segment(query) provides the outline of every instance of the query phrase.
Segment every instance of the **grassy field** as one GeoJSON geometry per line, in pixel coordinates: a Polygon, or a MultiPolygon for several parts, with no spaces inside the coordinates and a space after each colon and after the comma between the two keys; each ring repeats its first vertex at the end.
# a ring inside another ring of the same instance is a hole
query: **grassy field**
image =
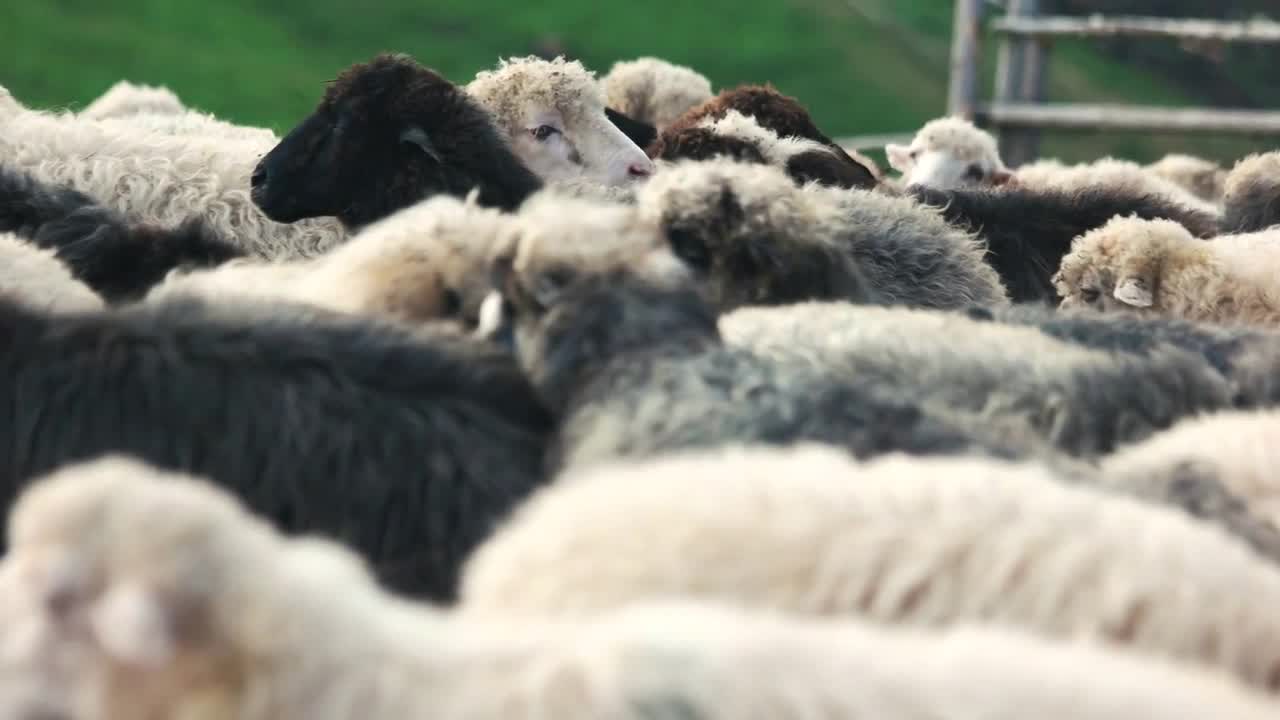
{"type": "MultiPolygon", "coordinates": [[[[808,103],[822,127],[836,135],[909,131],[944,111],[951,3],[940,0],[709,0],[655,8],[653,4],[565,0],[523,4],[497,0],[289,0],[200,3],[165,0],[44,0],[2,3],[0,27],[5,27],[0,79],[20,100],[37,107],[82,107],[118,79],[170,86],[189,104],[238,122],[287,129],[313,106],[327,80],[345,66],[382,50],[405,51],[461,83],[502,56],[526,54],[553,42],[604,72],[614,61],[649,53],[698,68],[720,86],[767,80],[808,103]]],[[[1189,93],[1142,71],[1107,61],[1090,45],[1065,43],[1056,47],[1050,74],[1052,98],[1062,100],[1185,104],[1197,101],[1189,93]]],[[[1175,147],[1227,158],[1251,149],[1249,142],[1091,135],[1051,139],[1045,151],[1071,160],[1110,153],[1145,159],[1175,147]]]]}

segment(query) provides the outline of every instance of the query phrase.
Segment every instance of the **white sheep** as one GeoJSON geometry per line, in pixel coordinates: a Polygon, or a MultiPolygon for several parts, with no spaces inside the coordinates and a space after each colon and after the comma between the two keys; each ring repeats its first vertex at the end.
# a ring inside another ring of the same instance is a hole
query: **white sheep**
{"type": "Polygon", "coordinates": [[[143,133],[186,136],[191,135],[216,137],[231,140],[247,140],[270,144],[278,143],[280,139],[272,129],[238,125],[217,118],[213,115],[195,111],[186,111],[178,113],[143,112],[124,117],[110,117],[99,121],[104,127],[125,130],[132,129],[143,133]]]}
{"type": "Polygon", "coordinates": [[[636,120],[649,124],[660,130],[674,121],[689,110],[713,98],[712,85],[706,77],[688,67],[673,64],[655,57],[641,57],[628,61],[621,61],[614,64],[607,75],[601,80],[608,106],[636,120]]]}
{"type": "Polygon", "coordinates": [[[0,165],[27,172],[43,182],[72,187],[136,220],[173,228],[195,215],[202,218],[210,228],[252,254],[269,259],[314,256],[343,242],[346,230],[333,218],[316,218],[286,225],[269,220],[250,198],[250,178],[260,156],[273,148],[269,138],[231,139],[214,136],[157,134],[138,130],[125,123],[112,124],[85,120],[72,116],[27,111],[8,120],[0,140],[0,165]]]}
{"type": "Polygon", "coordinates": [[[1055,160],[1044,160],[1019,167],[1014,173],[1017,183],[1030,188],[1075,191],[1091,188],[1113,188],[1125,194],[1146,195],[1164,199],[1217,218],[1223,211],[1216,203],[1205,201],[1179,185],[1133,162],[1108,157],[1091,163],[1067,165],[1055,160]]]}
{"type": "Polygon", "coordinates": [[[1223,232],[1244,233],[1260,231],[1280,224],[1280,151],[1251,155],[1239,161],[1229,174],[1225,182],[1223,232]]]}
{"type": "Polygon", "coordinates": [[[1102,477],[1115,484],[1153,480],[1188,473],[1214,478],[1248,504],[1248,510],[1280,529],[1280,480],[1275,472],[1280,465],[1280,411],[1269,410],[1248,412],[1222,412],[1187,420],[1140,443],[1123,448],[1102,460],[1102,477]]]}
{"type": "Polygon", "coordinates": [[[134,84],[123,80],[113,85],[104,93],[83,109],[79,114],[83,118],[93,120],[125,117],[142,113],[161,114],[179,114],[186,111],[186,107],[174,93],[166,87],[134,84]]]}
{"type": "Polygon", "coordinates": [[[928,632],[813,619],[693,603],[664,602],[582,621],[496,619],[478,623],[392,598],[376,588],[362,564],[338,545],[315,539],[285,539],[212,487],[115,456],[66,468],[28,490],[11,512],[11,552],[0,564],[0,714],[17,719],[46,715],[94,720],[130,720],[143,717],[214,717],[241,720],[378,720],[428,716],[442,720],[481,720],[706,718],[710,720],[842,720],[859,716],[903,720],[991,720],[1030,717],[1081,720],[1204,720],[1262,720],[1277,716],[1276,703],[1218,672],[1084,642],[1060,644],[995,628],[973,627],[928,632]]]}
{"type": "Polygon", "coordinates": [[[1222,202],[1225,191],[1225,183],[1228,171],[1215,162],[1187,154],[1173,153],[1165,156],[1158,161],[1147,165],[1145,169],[1180,186],[1205,201],[1217,204],[1222,202]]]}
{"type": "Polygon", "coordinates": [[[1280,620],[1272,610],[1280,600],[1280,572],[1242,544],[1182,514],[1123,498],[1066,486],[1042,468],[975,459],[926,459],[897,455],[860,465],[837,449],[810,446],[779,450],[737,449],[571,472],[532,498],[468,560],[459,593],[464,611],[475,617],[579,615],[664,597],[689,596],[798,613],[851,616],[930,627],[977,621],[1004,624],[1055,637],[1096,637],[1153,653],[1221,666],[1254,685],[1276,689],[1280,679],[1280,620]]]}
{"type": "Polygon", "coordinates": [[[578,62],[563,59],[547,60],[531,56],[502,60],[496,70],[480,72],[465,88],[467,93],[486,109],[509,138],[513,151],[530,170],[545,181],[569,180],[585,176],[610,185],[623,185],[647,178],[654,170],[652,161],[607,117],[604,94],[594,75],[578,62]]]}
{"type": "Polygon", "coordinates": [[[11,233],[0,233],[0,294],[12,297],[34,308],[56,312],[71,312],[95,310],[103,307],[102,299],[81,282],[74,278],[71,272],[52,250],[41,249],[11,233]]]}
{"type": "Polygon", "coordinates": [[[960,117],[946,117],[930,121],[918,131],[910,145],[888,144],[885,148],[887,159],[892,167],[902,173],[904,182],[909,186],[926,186],[944,190],[966,187],[1004,185],[1012,177],[1000,156],[996,140],[992,135],[960,117]]]}
{"type": "Polygon", "coordinates": [[[1185,227],[1172,221],[1117,217],[1102,227],[1077,238],[1053,279],[1063,307],[1086,306],[1101,310],[1124,309],[1175,316],[1189,320],[1237,324],[1280,325],[1280,287],[1270,269],[1280,268],[1280,236],[1227,236],[1207,241],[1193,237],[1185,227]]]}

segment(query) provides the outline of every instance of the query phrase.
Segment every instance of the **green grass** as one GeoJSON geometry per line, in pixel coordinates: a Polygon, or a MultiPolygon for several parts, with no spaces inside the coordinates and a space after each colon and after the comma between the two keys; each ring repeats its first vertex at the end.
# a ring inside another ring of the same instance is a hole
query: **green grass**
{"type": "MultiPolygon", "coordinates": [[[[0,20],[5,39],[0,61],[0,79],[20,100],[37,107],[81,107],[119,79],[170,86],[186,103],[234,121],[286,130],[311,109],[326,82],[342,68],[382,50],[405,51],[462,83],[503,56],[529,54],[542,42],[554,39],[602,73],[616,60],[651,54],[696,67],[721,87],[766,80],[803,100],[832,135],[909,131],[944,111],[951,4],[940,0],[708,0],[675,4],[613,3],[584,0],[514,3],[504,0],[302,0],[194,2],[175,0],[38,0],[1,3],[0,20]]],[[[1050,73],[1053,100],[1192,104],[1195,96],[1137,69],[1109,62],[1089,45],[1067,43],[1055,48],[1050,73]]],[[[1145,160],[1177,147],[1229,159],[1253,148],[1257,143],[1132,135],[1051,137],[1046,151],[1073,160],[1113,153],[1145,160]]]]}

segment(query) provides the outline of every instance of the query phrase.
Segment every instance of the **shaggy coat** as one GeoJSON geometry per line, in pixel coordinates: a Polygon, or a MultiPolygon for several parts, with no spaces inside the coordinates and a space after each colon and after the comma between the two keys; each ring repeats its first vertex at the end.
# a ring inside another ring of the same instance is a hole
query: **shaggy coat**
{"type": "Polygon", "coordinates": [[[1010,419],[1026,423],[1055,446],[1074,455],[1090,456],[1107,453],[1121,443],[1142,439],[1187,415],[1228,406],[1233,398],[1228,383],[1199,357],[1172,347],[1162,347],[1143,357],[1087,349],[1047,336],[1035,329],[973,320],[959,313],[861,306],[839,303],[810,303],[781,308],[746,308],[724,316],[719,327],[728,345],[768,357],[790,367],[808,367],[834,379],[854,379],[880,387],[907,401],[978,415],[978,424],[1010,419]]]}
{"type": "Polygon", "coordinates": [[[114,84],[104,93],[83,109],[79,114],[83,118],[91,120],[102,120],[112,118],[124,118],[143,114],[166,115],[177,115],[186,112],[186,108],[174,92],[167,88],[133,83],[123,80],[114,84]]]}
{"type": "Polygon", "coordinates": [[[789,613],[854,616],[888,624],[934,627],[984,623],[1012,626],[1048,637],[1098,639],[1157,655],[1216,666],[1261,689],[1280,692],[1280,620],[1272,610],[1280,600],[1280,571],[1231,538],[1182,514],[1124,498],[1068,487],[1039,467],[976,459],[888,457],[862,464],[831,448],[802,447],[786,449],[741,449],[593,468],[565,475],[529,501],[468,561],[459,595],[466,612],[487,616],[596,614],[635,603],[680,596],[789,613]]]}
{"type": "Polygon", "coordinates": [[[652,720],[657,717],[720,720],[839,720],[862,716],[903,720],[1030,717],[1081,720],[1153,720],[1265,720],[1276,715],[1277,704],[1222,673],[1082,640],[1067,645],[992,626],[920,631],[671,600],[584,620],[488,618],[480,622],[397,601],[374,587],[358,560],[331,542],[281,537],[203,483],[114,458],[64,470],[24,497],[10,524],[15,552],[0,564],[6,602],[0,610],[0,701],[14,717],[163,718],[217,717],[232,720],[385,720],[425,716],[443,720],[652,720]]]}
{"type": "Polygon", "coordinates": [[[0,303],[0,324],[11,343],[0,370],[5,378],[0,394],[0,482],[5,504],[34,476],[68,462],[113,452],[132,454],[160,467],[202,474],[241,497],[251,508],[290,531],[324,533],[348,543],[370,559],[382,581],[399,590],[446,600],[452,593],[459,563],[501,515],[541,481],[539,468],[551,421],[509,355],[448,333],[421,337],[365,319],[358,322],[300,308],[201,303],[190,299],[73,316],[46,316],[7,302],[0,303]]]}
{"type": "Polygon", "coordinates": [[[269,217],[283,223],[314,216],[335,216],[349,227],[358,228],[436,194],[463,197],[478,187],[481,205],[511,210],[542,185],[540,180],[517,158],[487,112],[463,90],[407,56],[385,54],[347,69],[329,85],[319,106],[260,161],[253,175],[253,199],[269,217]]]}
{"type": "Polygon", "coordinates": [[[1145,167],[1146,170],[1175,184],[1206,202],[1219,204],[1223,202],[1228,171],[1222,168],[1218,163],[1185,154],[1168,154],[1160,160],[1145,167]]]}
{"type": "MultiPolygon", "coordinates": [[[[1280,326],[1280,284],[1273,273],[1258,273],[1231,237],[1206,242],[1196,238],[1184,227],[1172,221],[1118,218],[1078,239],[1053,279],[1066,307],[1090,307],[1097,310],[1134,310],[1145,313],[1168,315],[1188,320],[1280,326]]],[[[1261,251],[1255,261],[1266,267],[1276,267],[1280,244],[1274,244],[1269,252],[1261,251]]]]}
{"type": "Polygon", "coordinates": [[[735,111],[730,111],[721,118],[705,118],[699,125],[664,134],[652,148],[651,153],[655,159],[671,162],[682,159],[707,160],[717,157],[728,157],[735,160],[768,164],[782,169],[800,185],[811,182],[834,187],[853,188],[872,187],[866,181],[866,167],[857,162],[850,163],[844,155],[837,154],[828,145],[801,138],[781,138],[771,131],[760,126],[755,120],[735,111]]]}
{"type": "Polygon", "coordinates": [[[699,273],[720,307],[727,310],[745,305],[776,305],[815,299],[840,299],[946,309],[1006,302],[1006,294],[994,270],[983,259],[981,244],[971,235],[948,225],[938,213],[907,200],[872,192],[819,187],[799,188],[777,168],[720,160],[709,162],[683,162],[659,173],[638,191],[638,206],[643,217],[659,226],[669,239],[674,252],[699,273]]]}
{"type": "Polygon", "coordinates": [[[989,450],[1004,455],[1021,454],[1027,447],[992,430],[984,439],[981,425],[966,433],[953,419],[879,391],[875,384],[858,377],[836,379],[796,364],[774,362],[722,345],[713,310],[687,286],[662,287],[622,271],[576,277],[563,266],[540,272],[508,270],[499,284],[504,302],[503,321],[513,326],[518,357],[545,404],[562,418],[548,461],[549,469],[588,464],[617,457],[641,458],[679,450],[752,442],[782,445],[808,440],[841,446],[861,457],[900,450],[920,454],[989,450]]]}
{"type": "Polygon", "coordinates": [[[874,172],[854,159],[840,146],[818,128],[805,108],[797,99],[782,94],[771,86],[755,86],[745,85],[734,89],[722,91],[719,95],[690,110],[664,129],[658,140],[649,149],[650,157],[656,157],[668,133],[677,134],[686,128],[701,126],[706,120],[720,120],[733,110],[754,120],[761,126],[781,138],[801,138],[823,144],[851,167],[861,169],[860,178],[855,187],[872,188],[878,184],[874,172]]]}
{"type": "Polygon", "coordinates": [[[1220,219],[1220,208],[1216,203],[1204,201],[1179,185],[1133,162],[1108,157],[1090,163],[1073,165],[1065,165],[1055,160],[1040,161],[1019,167],[1014,175],[1017,184],[1034,189],[1073,192],[1088,190],[1106,191],[1124,196],[1148,196],[1220,219]]]}
{"type": "Polygon", "coordinates": [[[40,247],[52,250],[58,259],[67,265],[74,276],[110,303],[140,298],[172,270],[216,266],[245,254],[237,247],[223,240],[200,218],[193,218],[173,228],[129,222],[121,213],[98,204],[87,195],[71,188],[42,183],[29,175],[0,167],[0,232],[13,232],[40,247]]]}
{"type": "Polygon", "coordinates": [[[1261,231],[1280,225],[1280,151],[1262,154],[1252,155],[1240,161],[1233,169],[1225,181],[1223,228],[1224,233],[1247,233],[1261,231]]]}
{"type": "Polygon", "coordinates": [[[1128,194],[1102,189],[1073,192],[1010,188],[998,191],[980,190],[943,190],[915,187],[908,192],[921,204],[939,209],[948,221],[958,227],[974,233],[986,244],[986,259],[995,268],[1014,302],[1038,302],[1057,304],[1059,299],[1052,278],[1075,238],[1106,223],[1116,216],[1135,216],[1143,218],[1167,218],[1181,223],[1198,237],[1211,237],[1217,233],[1217,221],[1213,217],[1155,197],[1128,194]]]}
{"type": "Polygon", "coordinates": [[[658,129],[663,128],[691,109],[711,99],[713,95],[711,83],[706,77],[687,67],[676,65],[653,57],[642,57],[635,60],[616,62],[601,81],[609,106],[630,117],[658,129]]]}

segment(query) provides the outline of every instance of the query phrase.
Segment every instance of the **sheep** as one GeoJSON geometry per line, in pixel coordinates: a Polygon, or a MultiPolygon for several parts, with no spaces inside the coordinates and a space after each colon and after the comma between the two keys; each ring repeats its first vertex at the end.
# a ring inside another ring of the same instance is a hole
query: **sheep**
{"type": "Polygon", "coordinates": [[[989,133],[976,127],[969,121],[960,117],[946,117],[930,121],[917,132],[910,145],[889,144],[885,146],[886,156],[891,166],[900,172],[907,186],[924,186],[945,190],[976,187],[1005,185],[1014,177],[1001,159],[995,138],[989,133]]]}
{"type": "Polygon", "coordinates": [[[522,366],[542,401],[561,421],[545,457],[548,472],[620,457],[643,457],[680,450],[744,442],[783,444],[809,439],[844,447],[861,457],[902,449],[920,454],[976,452],[1015,457],[1041,453],[1044,447],[1021,422],[966,422],[941,408],[928,410],[859,376],[839,377],[795,363],[781,362],[723,345],[714,310],[678,266],[660,260],[663,248],[644,248],[635,258],[622,254],[588,263],[538,262],[517,245],[496,257],[493,270],[499,303],[496,320],[481,325],[481,336],[510,338],[522,366]]]}
{"type": "Polygon", "coordinates": [[[1008,302],[996,272],[984,261],[982,247],[972,235],[948,225],[938,212],[923,208],[908,200],[865,191],[818,187],[799,188],[778,168],[720,160],[678,163],[656,175],[636,193],[641,215],[660,226],[676,253],[703,276],[723,310],[749,304],[782,304],[812,299],[849,299],[864,302],[870,295],[882,301],[920,307],[951,308],[1008,302]]]}
{"type": "Polygon", "coordinates": [[[330,84],[316,110],[264,156],[252,174],[253,199],[267,216],[279,222],[294,222],[304,217],[336,216],[347,228],[357,229],[434,195],[445,194],[463,197],[478,187],[480,205],[511,211],[544,184],[517,157],[487,111],[467,93],[406,55],[380,54],[368,62],[352,65],[330,84]]]}
{"type": "Polygon", "coordinates": [[[1141,443],[1125,447],[1104,459],[1102,467],[1104,477],[1113,478],[1112,482],[1157,482],[1167,478],[1209,477],[1220,482],[1243,500],[1251,511],[1264,518],[1272,528],[1280,529],[1280,486],[1274,479],[1280,446],[1280,411],[1269,410],[1249,412],[1235,411],[1218,413],[1187,420],[1141,443]]]}
{"type": "Polygon", "coordinates": [[[732,110],[752,119],[761,126],[781,138],[799,138],[814,141],[825,145],[851,168],[861,168],[862,179],[858,186],[868,188],[876,187],[875,175],[869,168],[861,165],[840,146],[818,128],[803,105],[795,98],[783,95],[770,85],[760,86],[744,85],[720,93],[715,97],[690,110],[666,127],[655,144],[648,149],[652,157],[666,136],[676,136],[686,129],[696,127],[706,121],[722,119],[732,110]]]}
{"type": "Polygon", "coordinates": [[[1219,220],[1222,211],[1216,203],[1203,200],[1184,188],[1133,162],[1108,157],[1091,163],[1068,166],[1055,161],[1043,161],[1022,166],[1015,171],[1014,176],[1018,184],[1033,188],[1072,191],[1096,188],[1126,194],[1159,198],[1219,220]]]}
{"type": "Polygon", "coordinates": [[[288,530],[324,532],[349,543],[371,559],[381,580],[398,590],[445,600],[451,595],[459,563],[499,516],[543,480],[539,467],[553,422],[509,354],[452,332],[402,328],[281,303],[213,302],[187,297],[94,313],[48,316],[0,298],[0,324],[11,343],[3,361],[0,407],[9,409],[0,421],[0,508],[33,476],[70,461],[109,452],[129,453],[158,466],[206,475],[288,530]]]}
{"type": "Polygon", "coordinates": [[[1167,218],[1181,223],[1198,237],[1210,237],[1218,233],[1217,218],[1158,197],[1130,193],[1121,188],[1098,188],[1074,191],[1016,187],[1008,187],[995,191],[988,189],[939,190],[916,185],[908,190],[907,195],[923,205],[938,209],[947,221],[959,228],[976,234],[986,244],[986,259],[996,270],[1014,303],[1036,302],[1057,304],[1059,300],[1052,278],[1076,237],[1102,226],[1114,217],[1133,215],[1145,218],[1167,218]]]}
{"type": "Polygon", "coordinates": [[[703,160],[727,156],[737,160],[767,164],[784,169],[799,185],[811,182],[845,188],[867,188],[875,186],[874,173],[869,174],[869,168],[857,160],[850,162],[847,155],[835,153],[828,145],[797,137],[782,138],[736,110],[730,110],[721,118],[706,117],[698,125],[662,135],[649,150],[656,160],[671,162],[680,159],[703,160]]]}
{"type": "Polygon", "coordinates": [[[1034,717],[1086,720],[1189,720],[1209,717],[1260,720],[1276,715],[1276,701],[1219,670],[1083,640],[1066,644],[1003,628],[968,626],[929,631],[783,614],[682,600],[649,603],[593,618],[471,621],[470,616],[404,603],[375,588],[357,559],[331,542],[281,537],[207,484],[114,457],[62,470],[28,491],[10,516],[14,553],[0,562],[6,593],[0,699],[15,717],[80,717],[86,720],[211,716],[250,720],[334,720],[418,717],[483,720],[692,717],[720,720],[834,720],[864,715],[905,720],[1034,717]]]}
{"type": "Polygon", "coordinates": [[[213,135],[171,135],[142,132],[125,123],[94,122],[62,115],[28,112],[8,120],[0,137],[0,165],[29,173],[42,182],[71,187],[90,196],[103,205],[125,214],[130,220],[166,228],[173,228],[196,216],[213,231],[248,253],[270,259],[317,255],[345,240],[346,230],[332,219],[318,219],[289,225],[273,222],[255,205],[250,195],[250,177],[257,159],[271,147],[260,140],[231,140],[213,135]]]}
{"type": "Polygon", "coordinates": [[[1104,311],[1120,309],[1179,317],[1187,320],[1258,324],[1268,326],[1280,325],[1280,293],[1272,280],[1241,267],[1238,253],[1217,247],[1220,241],[1205,242],[1192,236],[1186,228],[1172,221],[1117,218],[1102,227],[1078,238],[1053,279],[1064,307],[1086,307],[1104,311]]]}
{"type": "Polygon", "coordinates": [[[1158,161],[1145,166],[1146,170],[1176,184],[1204,201],[1220,205],[1224,198],[1226,178],[1228,174],[1218,163],[1190,155],[1174,153],[1166,155],[1158,161]]]}
{"type": "Polygon", "coordinates": [[[977,415],[984,423],[999,418],[1023,420],[1057,448],[1076,456],[1090,457],[1111,452],[1119,443],[1141,439],[1185,416],[1230,405],[1232,387],[1200,357],[1174,347],[1160,347],[1143,358],[1089,349],[1050,337],[1033,328],[978,321],[960,313],[817,302],[774,308],[743,308],[722,316],[718,326],[727,345],[794,367],[807,367],[834,378],[874,383],[905,400],[977,415]]]}
{"type": "Polygon", "coordinates": [[[1234,166],[1225,182],[1222,228],[1224,233],[1245,233],[1262,231],[1280,224],[1280,152],[1249,155],[1234,166]]]}
{"type": "Polygon", "coordinates": [[[558,58],[551,60],[531,56],[501,60],[496,70],[480,72],[465,88],[466,93],[488,111],[507,136],[513,151],[527,167],[545,182],[588,177],[604,184],[621,185],[644,179],[653,173],[653,164],[644,151],[612,123],[606,113],[605,96],[595,76],[578,62],[558,58]]]}
{"type": "Polygon", "coordinates": [[[138,85],[122,80],[113,85],[104,93],[83,109],[79,114],[83,118],[91,120],[100,120],[108,118],[118,118],[141,114],[181,114],[187,110],[178,97],[168,88],[161,86],[138,85]]]}
{"type": "Polygon", "coordinates": [[[487,272],[488,257],[511,219],[495,210],[480,207],[472,200],[462,200],[449,196],[437,196],[369,225],[345,244],[318,258],[285,263],[231,262],[213,269],[171,275],[148,295],[149,302],[189,293],[215,297],[246,295],[299,302],[340,312],[378,315],[391,320],[414,324],[449,320],[467,328],[478,325],[480,305],[490,291],[487,272]]]}
{"type": "Polygon", "coordinates": [[[1280,599],[1280,572],[1236,541],[1183,515],[1124,498],[1068,487],[1040,467],[973,458],[912,458],[898,455],[858,464],[836,449],[802,446],[788,449],[741,448],[671,457],[645,463],[619,463],[570,472],[526,502],[467,562],[459,594],[463,612],[474,618],[597,614],[629,604],[679,596],[794,613],[858,617],[877,622],[934,628],[976,622],[1011,626],[1051,638],[1093,637],[1148,653],[1230,670],[1241,680],[1264,690],[1280,691],[1280,623],[1271,610],[1280,599]]]}
{"type": "Polygon", "coordinates": [[[138,299],[172,270],[218,265],[244,255],[241,250],[220,238],[199,218],[193,218],[172,229],[130,222],[119,213],[96,203],[91,197],[72,189],[40,182],[27,174],[0,167],[0,232],[10,232],[52,252],[61,263],[65,263],[74,277],[110,303],[138,299]]]}
{"type": "Polygon", "coordinates": [[[633,60],[616,62],[601,81],[607,103],[612,108],[638,121],[646,123],[660,131],[691,109],[711,99],[713,95],[712,85],[706,77],[689,68],[651,57],[641,57],[633,60]]]}
{"type": "Polygon", "coordinates": [[[74,312],[100,309],[103,305],[102,299],[73,277],[70,271],[51,251],[38,248],[12,233],[0,232],[0,296],[7,297],[28,305],[34,309],[49,312],[74,312]]]}
{"type": "Polygon", "coordinates": [[[178,113],[142,113],[121,118],[113,117],[98,122],[103,127],[153,134],[187,136],[211,136],[233,140],[246,140],[274,145],[280,138],[271,129],[238,125],[221,120],[210,114],[192,111],[178,113]]]}

